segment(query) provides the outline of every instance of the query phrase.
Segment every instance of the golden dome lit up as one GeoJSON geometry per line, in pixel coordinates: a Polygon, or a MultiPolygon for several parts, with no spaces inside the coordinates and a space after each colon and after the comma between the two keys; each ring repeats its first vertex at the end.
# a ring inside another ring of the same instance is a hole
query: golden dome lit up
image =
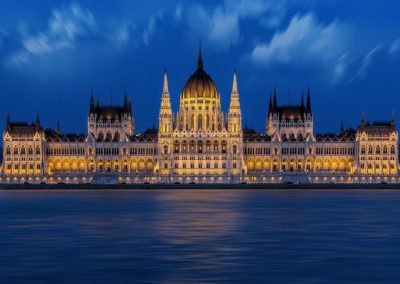
{"type": "Polygon", "coordinates": [[[190,77],[186,83],[183,89],[182,96],[183,99],[187,99],[208,98],[219,99],[219,95],[215,84],[209,75],[204,71],[202,58],[201,51],[199,51],[199,55],[197,65],[197,70],[190,77]]]}

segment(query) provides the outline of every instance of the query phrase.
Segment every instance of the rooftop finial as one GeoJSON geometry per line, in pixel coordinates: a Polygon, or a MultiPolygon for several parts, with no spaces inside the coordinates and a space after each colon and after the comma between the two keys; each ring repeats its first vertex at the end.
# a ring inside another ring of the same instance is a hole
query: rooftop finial
{"type": "Polygon", "coordinates": [[[201,47],[201,42],[200,40],[199,47],[199,51],[197,65],[197,69],[202,70],[203,68],[202,52],[201,47]]]}

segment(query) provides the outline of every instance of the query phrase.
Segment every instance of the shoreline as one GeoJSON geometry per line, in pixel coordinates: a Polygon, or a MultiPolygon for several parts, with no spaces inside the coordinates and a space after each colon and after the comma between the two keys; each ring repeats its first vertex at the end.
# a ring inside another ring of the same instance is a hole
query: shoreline
{"type": "Polygon", "coordinates": [[[173,190],[178,189],[196,189],[201,190],[203,189],[218,190],[228,189],[233,190],[241,190],[245,189],[254,190],[276,190],[287,189],[316,190],[334,189],[341,190],[352,189],[356,190],[377,189],[400,189],[400,183],[392,184],[362,184],[359,183],[355,184],[0,184],[0,190],[82,190],[94,190],[98,189],[117,190],[148,190],[169,189],[173,190]]]}

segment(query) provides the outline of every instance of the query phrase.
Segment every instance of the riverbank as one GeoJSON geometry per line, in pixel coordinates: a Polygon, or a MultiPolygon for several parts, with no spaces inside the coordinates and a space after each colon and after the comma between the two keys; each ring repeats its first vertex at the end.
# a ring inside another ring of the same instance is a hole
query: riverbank
{"type": "Polygon", "coordinates": [[[234,189],[277,189],[275,190],[284,189],[305,189],[303,190],[312,189],[400,189],[400,184],[352,184],[335,184],[330,184],[0,184],[0,190],[52,190],[57,189],[64,190],[62,189],[73,190],[82,190],[86,189],[90,190],[103,189],[122,189],[126,190],[145,189],[151,190],[164,189],[234,189]]]}

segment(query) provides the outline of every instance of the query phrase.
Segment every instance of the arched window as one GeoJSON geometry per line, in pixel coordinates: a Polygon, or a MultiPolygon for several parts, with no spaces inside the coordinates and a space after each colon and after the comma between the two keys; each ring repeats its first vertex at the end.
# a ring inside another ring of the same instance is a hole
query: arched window
{"type": "Polygon", "coordinates": [[[221,143],[221,147],[222,153],[226,153],[227,149],[227,143],[224,139],[221,143]]]}
{"type": "Polygon", "coordinates": [[[193,129],[194,129],[194,115],[192,115],[191,118],[191,123],[190,128],[193,129]]]}
{"type": "Polygon", "coordinates": [[[388,152],[387,146],[385,145],[383,149],[383,154],[387,154],[388,152]]]}
{"type": "Polygon", "coordinates": [[[118,142],[120,140],[120,136],[119,132],[115,132],[114,137],[114,141],[118,142]]]}
{"type": "Polygon", "coordinates": [[[9,155],[11,154],[11,150],[10,147],[7,147],[6,150],[6,154],[9,155]]]}
{"type": "Polygon", "coordinates": [[[395,147],[393,144],[391,147],[391,152],[390,150],[391,154],[395,154],[395,147]]]}
{"type": "Polygon", "coordinates": [[[182,142],[182,147],[181,151],[184,152],[188,151],[187,150],[187,141],[185,140],[183,141],[182,142]]]}
{"type": "Polygon", "coordinates": [[[371,144],[368,149],[368,154],[373,154],[373,150],[371,144]]]}
{"type": "Polygon", "coordinates": [[[168,147],[166,144],[164,147],[164,154],[168,154],[168,147]]]}
{"type": "Polygon", "coordinates": [[[104,136],[103,132],[100,131],[98,135],[98,139],[99,141],[103,141],[104,140],[104,136]]]}
{"type": "Polygon", "coordinates": [[[206,128],[210,128],[210,117],[207,113],[206,118],[206,128]]]}
{"type": "Polygon", "coordinates": [[[198,147],[198,153],[203,153],[203,141],[199,140],[201,141],[198,141],[197,145],[198,147]]]}
{"type": "Polygon", "coordinates": [[[200,114],[198,117],[198,129],[202,129],[203,128],[202,125],[202,120],[203,122],[202,117],[200,114]]]}
{"type": "Polygon", "coordinates": [[[190,150],[191,151],[195,151],[195,141],[193,140],[191,140],[189,144],[190,150]]]}
{"type": "Polygon", "coordinates": [[[40,148],[38,147],[36,147],[36,155],[40,155],[40,148]]]}
{"type": "Polygon", "coordinates": [[[376,147],[376,151],[375,152],[376,154],[380,154],[380,147],[378,144],[376,147]]]}
{"type": "Polygon", "coordinates": [[[218,151],[219,149],[219,144],[217,140],[215,140],[213,144],[214,144],[213,149],[214,151],[218,151]]]}
{"type": "Polygon", "coordinates": [[[16,146],[14,149],[14,155],[18,155],[18,149],[16,146]]]}
{"type": "Polygon", "coordinates": [[[26,154],[24,145],[21,149],[21,154],[24,155],[26,154]]]}
{"type": "Polygon", "coordinates": [[[232,152],[234,153],[232,154],[237,154],[237,145],[234,145],[233,148],[232,152]]]}
{"type": "Polygon", "coordinates": [[[207,140],[205,144],[206,150],[209,151],[211,150],[211,141],[209,140],[207,140]]]}
{"type": "Polygon", "coordinates": [[[365,154],[366,150],[365,151],[365,146],[362,146],[361,149],[361,154],[365,154]]]}
{"type": "Polygon", "coordinates": [[[31,146],[28,148],[28,154],[31,155],[33,154],[33,150],[31,146]]]}
{"type": "Polygon", "coordinates": [[[179,141],[175,140],[177,141],[174,141],[174,153],[179,153],[179,141]]]}
{"type": "Polygon", "coordinates": [[[105,141],[109,142],[113,139],[112,138],[111,132],[107,132],[105,141]]]}

